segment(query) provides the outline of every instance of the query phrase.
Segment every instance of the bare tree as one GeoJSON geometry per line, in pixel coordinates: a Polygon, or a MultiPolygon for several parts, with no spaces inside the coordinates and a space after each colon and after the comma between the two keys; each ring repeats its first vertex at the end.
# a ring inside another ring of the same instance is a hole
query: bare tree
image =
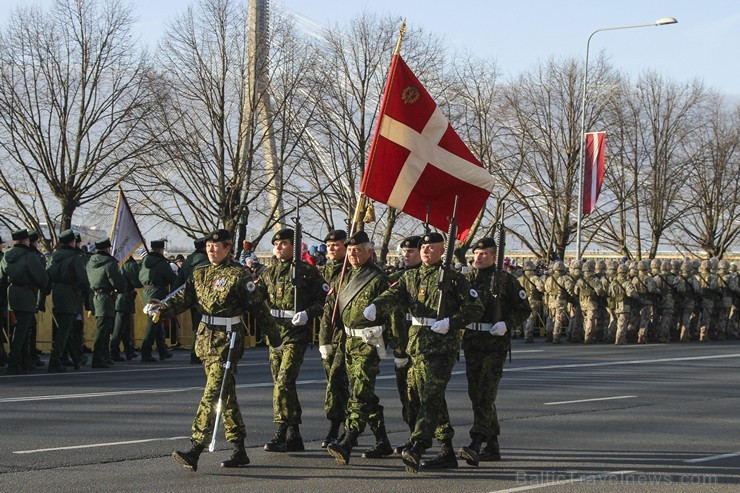
{"type": "Polygon", "coordinates": [[[76,210],[101,198],[129,173],[133,164],[151,149],[151,139],[144,132],[145,124],[153,112],[156,94],[151,83],[151,71],[145,56],[131,40],[132,13],[117,0],[58,0],[50,10],[24,9],[14,11],[7,28],[0,36],[0,150],[3,166],[0,175],[0,188],[12,205],[12,216],[5,223],[30,225],[38,229],[45,223],[53,240],[59,230],[69,228],[76,210]]]}

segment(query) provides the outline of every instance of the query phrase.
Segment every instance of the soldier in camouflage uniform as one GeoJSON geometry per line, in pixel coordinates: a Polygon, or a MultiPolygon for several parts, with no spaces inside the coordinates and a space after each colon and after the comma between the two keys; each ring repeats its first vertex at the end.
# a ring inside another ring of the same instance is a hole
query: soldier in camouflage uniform
{"type": "MultiPolygon", "coordinates": [[[[186,257],[181,268],[177,274],[177,278],[174,285],[179,287],[184,284],[190,277],[196,268],[210,263],[205,249],[206,247],[204,238],[198,238],[193,241],[195,250],[186,257]]],[[[191,308],[190,312],[191,318],[191,324],[193,332],[190,361],[191,364],[200,364],[201,362],[195,353],[197,329],[200,323],[201,314],[197,309],[191,308]]]]}
{"type": "Polygon", "coordinates": [[[548,302],[550,314],[548,323],[552,325],[552,342],[556,344],[561,343],[560,339],[562,332],[566,327],[567,321],[567,311],[569,291],[573,289],[574,283],[573,279],[567,274],[564,264],[560,261],[554,262],[551,276],[545,282],[545,289],[549,298],[548,302]]]}
{"type": "MultiPolygon", "coordinates": [[[[331,317],[328,321],[322,320],[319,335],[319,348],[327,382],[324,405],[324,411],[327,418],[330,422],[330,428],[320,447],[325,448],[339,437],[339,428],[346,418],[347,403],[349,398],[349,386],[343,351],[344,332],[335,323],[333,327],[331,317]]],[[[333,293],[338,289],[345,264],[346,249],[343,242],[348,238],[346,232],[342,230],[331,230],[323,240],[327,248],[327,263],[319,268],[322,276],[333,293]]]]}
{"type": "Polygon", "coordinates": [[[116,293],[124,292],[126,288],[126,282],[118,269],[118,261],[110,254],[111,246],[110,240],[107,238],[96,242],[96,252],[87,264],[87,274],[91,290],[94,294],[93,299],[94,314],[97,320],[96,333],[93,350],[92,368],[109,368],[113,363],[110,352],[110,339],[115,320],[115,313],[116,293]]]}
{"type": "Polygon", "coordinates": [[[363,455],[372,459],[392,454],[393,450],[386,435],[382,404],[375,392],[375,382],[380,370],[380,359],[386,357],[385,344],[385,327],[381,325],[368,327],[362,313],[369,303],[388,288],[389,279],[372,261],[373,249],[368,236],[363,230],[351,236],[345,243],[348,258],[351,268],[347,274],[347,280],[338,293],[334,290],[326,303],[321,326],[331,324],[335,303],[337,307],[338,324],[345,332],[346,336],[342,341],[347,376],[351,390],[347,406],[346,433],[342,441],[329,443],[327,450],[340,464],[347,465],[358,436],[363,432],[370,419],[374,415],[376,444],[363,455]]]}
{"type": "Polygon", "coordinates": [[[113,361],[119,361],[131,360],[137,356],[131,338],[131,334],[132,316],[135,311],[135,298],[137,294],[136,289],[142,287],[139,277],[140,268],[137,262],[130,256],[119,269],[125,281],[126,286],[123,292],[119,292],[116,299],[115,308],[115,320],[113,333],[111,339],[110,353],[113,361]],[[122,342],[125,354],[125,359],[120,355],[122,342]]]}
{"type": "Polygon", "coordinates": [[[445,397],[445,390],[451,376],[452,369],[459,355],[459,330],[480,318],[483,312],[483,307],[477,295],[463,275],[451,270],[444,273],[452,279],[447,285],[444,298],[446,317],[440,320],[436,319],[440,293],[438,282],[445,247],[442,235],[438,233],[428,233],[422,238],[421,249],[422,267],[406,271],[394,286],[379,296],[362,313],[369,322],[385,322],[394,311],[400,308],[409,309],[412,319],[407,349],[412,365],[409,377],[415,380],[409,387],[416,391],[409,399],[417,402],[409,405],[418,407],[414,430],[410,438],[411,447],[403,450],[402,457],[408,472],[417,473],[422,463],[421,459],[425,449],[431,446],[434,436],[444,444],[435,460],[442,463],[448,462],[450,456],[456,462],[454,450],[451,443],[454,431],[450,424],[445,397]]]}
{"type": "Polygon", "coordinates": [[[316,268],[299,259],[298,297],[303,306],[294,307],[295,287],[292,277],[294,231],[290,229],[281,229],[272,238],[273,252],[279,263],[270,266],[260,275],[257,282],[277,323],[281,338],[281,351],[271,349],[269,357],[274,384],[273,399],[274,421],[278,426],[274,438],[264,445],[264,450],[272,452],[301,451],[305,449],[299,429],[301,421],[302,411],[297,393],[296,382],[311,336],[313,321],[322,314],[326,295],[329,289],[316,268]]]}
{"type": "Polygon", "coordinates": [[[526,344],[534,342],[534,331],[535,327],[540,325],[541,316],[542,312],[543,296],[545,289],[545,284],[541,277],[537,275],[535,263],[527,259],[524,264],[524,272],[520,279],[520,282],[526,292],[531,310],[531,312],[525,323],[524,336],[526,344]]]}
{"type": "Polygon", "coordinates": [[[232,444],[233,450],[231,458],[221,463],[221,467],[231,468],[247,466],[250,462],[245,449],[246,430],[237,399],[235,383],[237,364],[243,353],[246,329],[244,318],[248,313],[258,321],[272,348],[279,347],[280,340],[275,323],[249,275],[232,257],[232,241],[230,232],[226,230],[216,230],[205,237],[209,264],[197,267],[187,281],[184,288],[165,304],[153,299],[144,308],[145,314],[152,316],[158,312],[163,316],[171,317],[194,307],[203,315],[198,328],[196,353],[202,362],[206,376],[204,392],[192,425],[191,448],[187,451],[174,451],[172,457],[187,470],[196,472],[199,457],[213,436],[218,402],[223,382],[223,405],[222,418],[227,441],[232,444]],[[235,345],[228,361],[231,335],[232,331],[236,332],[235,345]]]}
{"type": "Polygon", "coordinates": [[[28,373],[23,357],[27,354],[29,344],[29,335],[37,309],[37,291],[46,289],[48,282],[48,277],[43,263],[37,254],[30,247],[29,231],[23,229],[12,232],[13,247],[7,251],[0,262],[0,289],[7,293],[7,309],[14,312],[16,319],[16,324],[11,342],[7,370],[7,374],[12,375],[28,373]]]}
{"type": "MultiPolygon", "coordinates": [[[[7,293],[6,289],[0,289],[0,367],[4,367],[7,363],[8,357],[5,348],[6,336],[8,328],[5,327],[8,321],[7,310],[7,293]]],[[[0,263],[4,255],[2,249],[5,244],[1,236],[0,239],[0,263]]]]}
{"type": "Polygon", "coordinates": [[[681,317],[679,341],[683,342],[689,342],[692,337],[692,333],[696,323],[696,311],[701,302],[701,288],[699,280],[693,269],[693,260],[686,258],[683,262],[681,268],[681,277],[685,284],[685,297],[683,305],[683,312],[681,317]]]}
{"type": "Polygon", "coordinates": [[[740,318],[738,314],[740,306],[740,276],[738,276],[737,265],[735,262],[731,262],[729,271],[731,276],[734,278],[736,287],[737,285],[739,289],[733,290],[733,300],[729,318],[729,328],[727,332],[728,337],[732,339],[738,339],[738,331],[740,323],[740,318]]]}
{"type": "Polygon", "coordinates": [[[607,294],[608,290],[608,285],[600,278],[595,273],[595,261],[589,260],[584,263],[583,274],[576,282],[574,289],[578,296],[583,318],[584,336],[583,343],[595,343],[600,336],[598,333],[598,324],[597,320],[599,304],[598,300],[607,294]]]}
{"type": "Polygon", "coordinates": [[[532,312],[525,291],[514,276],[503,270],[500,274],[503,279],[496,279],[496,244],[493,238],[483,238],[473,245],[474,263],[474,270],[468,277],[471,286],[477,293],[484,307],[484,314],[478,321],[468,325],[464,331],[462,346],[465,354],[466,374],[468,385],[468,394],[472,404],[473,414],[473,424],[470,430],[471,444],[458,450],[459,456],[470,465],[477,466],[480,461],[495,461],[501,458],[498,439],[500,428],[495,404],[499,383],[501,379],[506,355],[511,350],[510,330],[523,322],[532,312]],[[500,321],[496,317],[495,305],[497,301],[494,289],[501,282],[500,321]],[[481,446],[485,441],[486,447],[481,452],[481,446]]]}
{"type": "Polygon", "coordinates": [[[576,284],[582,277],[582,268],[583,262],[580,260],[573,260],[570,265],[569,276],[573,283],[568,285],[567,289],[568,293],[568,307],[569,319],[567,329],[567,337],[570,342],[582,342],[583,338],[583,315],[578,296],[575,288],[576,284]]]}
{"type": "Polygon", "coordinates": [[[608,262],[604,279],[608,290],[606,298],[605,296],[606,304],[606,320],[604,320],[604,338],[606,343],[614,343],[616,335],[616,302],[609,292],[609,288],[616,278],[618,266],[618,262],[613,260],[608,262]]]}
{"type": "Polygon", "coordinates": [[[698,278],[701,291],[701,308],[700,331],[700,341],[705,342],[710,340],[710,330],[712,326],[712,317],[715,304],[719,302],[722,296],[718,278],[711,270],[711,261],[705,260],[701,262],[700,271],[698,278]]]}
{"type": "Polygon", "coordinates": [[[718,340],[724,340],[728,338],[732,332],[731,327],[731,318],[730,318],[733,302],[733,297],[740,294],[737,277],[730,272],[730,260],[724,259],[718,262],[717,278],[721,293],[721,298],[718,304],[718,311],[716,329],[718,340]]]}
{"type": "Polygon", "coordinates": [[[643,344],[648,342],[648,329],[653,317],[653,308],[655,296],[658,292],[658,288],[648,270],[648,265],[646,261],[640,260],[637,266],[637,276],[632,278],[632,282],[638,294],[639,306],[639,322],[637,344],[643,344]]]}
{"type": "MultiPolygon", "coordinates": [[[[150,244],[151,250],[143,259],[139,274],[139,280],[143,286],[142,295],[142,303],[147,305],[152,299],[161,300],[167,296],[174,287],[177,276],[170,267],[169,262],[164,256],[165,240],[153,240],[150,244]]],[[[152,317],[148,317],[147,327],[141,346],[141,363],[152,363],[158,361],[152,357],[152,346],[156,339],[156,343],[160,361],[171,358],[172,354],[166,346],[164,331],[161,320],[155,322],[152,317]]]]}
{"type": "MultiPolygon", "coordinates": [[[[79,314],[83,296],[87,296],[89,288],[88,278],[81,258],[74,247],[75,233],[69,229],[60,233],[59,242],[52,254],[47,270],[51,286],[53,309],[53,315],[57,325],[57,329],[50,357],[48,371],[52,373],[66,372],[66,368],[61,363],[61,358],[65,351],[73,328],[75,317],[79,314]]],[[[73,362],[77,370],[80,366],[80,361],[73,362]]]]}
{"type": "Polygon", "coordinates": [[[627,343],[627,334],[629,330],[630,313],[638,308],[638,294],[628,274],[629,270],[627,264],[620,264],[617,269],[617,273],[616,277],[611,283],[609,287],[609,296],[614,300],[615,308],[615,312],[617,319],[615,341],[615,345],[622,345],[627,343]]]}
{"type": "Polygon", "coordinates": [[[657,331],[657,337],[659,342],[664,343],[670,342],[671,336],[671,330],[675,325],[675,313],[676,299],[680,289],[684,287],[683,283],[678,282],[675,276],[671,272],[671,263],[668,259],[662,262],[659,274],[652,276],[655,282],[661,297],[661,314],[657,331]]]}

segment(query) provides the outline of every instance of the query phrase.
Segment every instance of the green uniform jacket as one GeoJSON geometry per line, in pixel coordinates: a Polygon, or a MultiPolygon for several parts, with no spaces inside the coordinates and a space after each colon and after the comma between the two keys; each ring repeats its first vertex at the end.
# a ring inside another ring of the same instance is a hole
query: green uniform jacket
{"type": "Polygon", "coordinates": [[[142,292],[142,301],[145,305],[152,298],[160,300],[164,299],[170,292],[174,288],[178,287],[173,285],[178,276],[173,272],[168,260],[161,254],[152,252],[145,257],[142,263],[139,275],[139,279],[144,288],[142,292]]]}
{"type": "MultiPolygon", "coordinates": [[[[344,259],[338,260],[328,260],[324,266],[318,267],[323,278],[330,288],[330,294],[336,291],[340,280],[344,259]]],[[[322,319],[319,335],[319,345],[326,345],[332,343],[339,343],[342,337],[342,332],[341,328],[331,328],[331,318],[326,322],[322,319]]],[[[335,297],[330,302],[327,298],[327,304],[331,304],[331,308],[333,311],[335,297]]],[[[346,278],[344,282],[346,285],[346,278]]]]}
{"type": "Polygon", "coordinates": [[[37,313],[38,292],[45,290],[48,283],[48,276],[43,263],[37,252],[27,246],[19,244],[8,250],[0,262],[0,288],[7,291],[8,310],[37,313]]]}
{"type": "Polygon", "coordinates": [[[102,252],[98,252],[91,257],[87,265],[87,272],[88,278],[93,295],[93,310],[96,317],[115,317],[115,304],[117,292],[123,292],[126,288],[126,281],[118,269],[118,264],[116,259],[112,255],[102,252]]]}
{"type": "Polygon", "coordinates": [[[475,340],[475,347],[483,351],[495,351],[504,352],[509,351],[511,331],[526,321],[532,311],[526,293],[516,278],[508,272],[502,272],[503,278],[501,309],[501,320],[495,320],[494,314],[495,300],[492,282],[495,275],[495,265],[486,269],[475,269],[467,275],[471,285],[478,294],[479,299],[483,305],[484,311],[482,317],[476,322],[485,323],[495,323],[499,321],[504,321],[507,327],[507,334],[503,336],[493,336],[487,331],[464,330],[464,340],[475,340]]]}
{"type": "Polygon", "coordinates": [[[52,254],[47,270],[51,287],[53,309],[54,313],[69,314],[77,314],[81,312],[82,305],[89,292],[89,283],[85,267],[77,249],[66,245],[60,245],[52,254]]]}
{"type": "Polygon", "coordinates": [[[204,250],[196,250],[186,257],[181,268],[178,272],[176,282],[174,283],[174,287],[178,287],[182,285],[191,277],[193,272],[196,268],[210,263],[207,254],[204,250]]]}
{"type": "MultiPolygon", "coordinates": [[[[394,349],[394,357],[403,358],[407,358],[406,349],[408,342],[408,336],[411,322],[406,316],[410,314],[407,309],[399,309],[394,311],[390,318],[390,324],[389,345],[394,349]]],[[[417,269],[423,264],[419,264],[396,272],[390,275],[391,284],[397,282],[404,273],[409,270],[417,269]]]]}
{"type": "MultiPolygon", "coordinates": [[[[450,329],[447,334],[439,334],[434,332],[427,326],[418,325],[413,322],[409,330],[409,339],[406,352],[411,356],[449,354],[459,352],[459,336],[458,331],[470,323],[477,321],[483,313],[483,306],[477,294],[463,275],[455,271],[449,271],[451,282],[447,286],[446,301],[446,311],[449,315],[450,329]]],[[[375,322],[365,321],[364,326],[372,326],[387,320],[395,309],[407,308],[413,317],[435,319],[440,292],[437,282],[440,268],[443,264],[439,262],[431,266],[423,265],[419,268],[404,272],[398,282],[373,301],[377,308],[378,318],[375,322]]]]}
{"type": "MultiPolygon", "coordinates": [[[[274,347],[280,345],[280,340],[275,322],[268,308],[248,273],[234,260],[228,258],[218,265],[209,264],[196,268],[184,288],[166,303],[166,307],[162,312],[163,316],[170,317],[195,307],[201,314],[222,317],[244,316],[248,311],[267,337],[270,345],[274,347]]],[[[196,343],[196,353],[204,362],[225,361],[229,345],[225,342],[229,337],[224,329],[212,331],[205,322],[201,322],[197,330],[196,343]]],[[[238,326],[239,336],[234,349],[236,358],[240,357],[244,349],[244,340],[245,326],[243,322],[238,326]]]]}
{"type": "Polygon", "coordinates": [[[330,288],[325,282],[316,268],[301,260],[301,276],[299,296],[303,306],[294,308],[294,291],[291,276],[291,265],[292,261],[288,260],[268,267],[258,278],[257,283],[270,308],[279,310],[306,311],[309,318],[306,326],[294,326],[289,318],[280,318],[276,319],[283,341],[306,343],[310,342],[312,324],[314,320],[322,315],[326,296],[330,288]]]}
{"type": "Polygon", "coordinates": [[[140,268],[138,264],[133,258],[129,258],[119,269],[125,281],[126,285],[125,289],[117,295],[115,306],[115,311],[130,314],[135,312],[135,305],[136,289],[142,287],[139,277],[140,268]]]}

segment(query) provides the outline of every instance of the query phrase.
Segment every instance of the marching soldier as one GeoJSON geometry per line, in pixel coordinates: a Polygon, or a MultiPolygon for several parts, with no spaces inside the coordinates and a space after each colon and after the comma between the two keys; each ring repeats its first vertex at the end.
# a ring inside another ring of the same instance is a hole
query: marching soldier
{"type": "Polygon", "coordinates": [[[584,263],[582,276],[577,280],[574,288],[579,298],[579,302],[583,318],[584,338],[583,342],[588,344],[596,342],[598,336],[598,323],[597,319],[599,304],[598,299],[606,294],[608,290],[608,286],[595,274],[595,263],[592,259],[584,263]]]}
{"type": "Polygon", "coordinates": [[[347,335],[340,343],[344,357],[350,392],[347,406],[346,433],[341,442],[331,442],[326,449],[340,464],[349,465],[351,452],[358,437],[372,418],[373,432],[376,438],[376,444],[362,456],[374,458],[392,454],[393,450],[386,434],[383,409],[375,392],[375,381],[379,372],[380,359],[385,356],[385,336],[383,326],[367,327],[362,312],[368,304],[388,288],[388,278],[377,265],[372,262],[373,248],[368,236],[363,230],[346,240],[347,255],[351,268],[347,275],[347,282],[338,293],[333,291],[325,306],[322,325],[331,324],[336,301],[340,324],[347,335]]]}
{"type": "MultiPolygon", "coordinates": [[[[5,339],[7,332],[5,331],[10,329],[5,326],[8,320],[7,311],[7,290],[3,288],[0,288],[0,367],[3,367],[7,364],[8,356],[5,349],[5,339]]],[[[5,244],[1,236],[0,239],[0,263],[4,255],[2,248],[5,244]]]]}
{"type": "MultiPolygon", "coordinates": [[[[40,357],[40,352],[37,348],[37,344],[38,322],[36,317],[33,317],[28,337],[28,348],[26,354],[29,367],[43,367],[44,365],[40,357]]],[[[29,230],[30,248],[38,257],[46,269],[46,256],[38,250],[39,233],[36,230],[29,230]]],[[[38,312],[45,312],[46,306],[46,297],[49,293],[47,284],[47,288],[35,290],[35,294],[38,312]]]]}
{"type": "Polygon", "coordinates": [[[527,260],[524,264],[524,272],[520,280],[528,298],[531,312],[526,321],[524,333],[525,343],[530,343],[534,342],[534,331],[535,327],[540,325],[540,319],[542,311],[543,295],[545,287],[544,282],[537,274],[534,262],[527,260]]]}
{"type": "Polygon", "coordinates": [[[132,316],[135,311],[135,298],[137,294],[136,289],[142,287],[139,277],[140,269],[138,263],[130,256],[119,269],[125,281],[125,289],[117,294],[115,306],[115,318],[110,350],[111,358],[114,362],[119,361],[131,360],[137,356],[131,338],[131,320],[132,316]],[[125,354],[125,359],[120,354],[122,342],[125,354]]]}
{"type": "Polygon", "coordinates": [[[293,263],[294,233],[293,229],[282,229],[272,237],[273,253],[279,262],[265,270],[258,279],[259,284],[276,321],[281,338],[281,350],[270,349],[269,358],[274,383],[273,400],[274,422],[278,425],[274,438],[264,445],[265,452],[289,452],[306,450],[298,427],[302,421],[302,411],[297,393],[296,382],[311,335],[313,321],[323,313],[323,306],[328,288],[317,269],[304,261],[297,259],[298,280],[291,278],[291,267],[293,263]],[[294,288],[298,290],[298,297],[304,305],[296,308],[294,288]]]}
{"type": "MultiPolygon", "coordinates": [[[[165,240],[155,240],[150,243],[151,251],[145,256],[140,268],[139,279],[143,287],[142,294],[142,303],[146,305],[153,299],[158,300],[164,299],[170,292],[177,278],[164,255],[165,240]]],[[[158,362],[152,356],[152,345],[156,342],[160,361],[171,358],[173,354],[167,349],[162,323],[159,319],[156,324],[151,316],[148,318],[146,330],[141,346],[141,363],[147,363],[158,362]]]]}
{"type": "Polygon", "coordinates": [[[662,300],[661,304],[661,314],[657,330],[658,341],[662,343],[666,343],[670,342],[671,334],[671,328],[675,326],[675,313],[676,299],[679,291],[683,286],[678,283],[675,276],[671,273],[671,263],[668,259],[661,263],[660,272],[658,275],[654,275],[654,279],[662,300]]]}
{"type": "MultiPolygon", "coordinates": [[[[195,250],[185,258],[182,268],[178,272],[175,286],[181,286],[188,280],[196,268],[205,265],[209,263],[208,257],[206,251],[206,244],[204,238],[198,238],[193,241],[195,250]]],[[[200,364],[201,362],[195,353],[196,344],[195,339],[201,316],[200,312],[194,308],[190,308],[191,319],[191,323],[193,334],[193,340],[191,346],[190,364],[200,364]]]]}
{"type": "Polygon", "coordinates": [[[708,259],[701,262],[698,280],[700,284],[701,296],[700,341],[705,342],[710,340],[710,330],[712,319],[713,310],[716,303],[720,301],[721,297],[720,287],[717,275],[711,271],[711,263],[708,259]]]}
{"type": "Polygon", "coordinates": [[[378,297],[362,313],[369,322],[386,321],[395,309],[404,308],[410,311],[412,320],[407,348],[412,364],[409,376],[415,380],[410,386],[415,392],[409,400],[417,400],[410,407],[417,406],[419,410],[410,439],[411,447],[403,450],[402,457],[408,472],[417,473],[420,467],[455,467],[457,463],[452,441],[454,430],[450,424],[445,397],[446,387],[459,354],[459,330],[480,318],[483,308],[476,291],[472,289],[463,275],[453,270],[447,272],[451,279],[444,294],[445,312],[450,315],[440,320],[435,319],[441,294],[438,279],[445,247],[442,235],[438,233],[428,233],[421,240],[421,257],[423,265],[419,269],[409,270],[403,274],[396,284],[378,297]],[[422,454],[431,446],[434,436],[444,445],[435,458],[422,464],[422,454]]]}
{"type": "Polygon", "coordinates": [[[639,326],[637,344],[643,344],[648,342],[648,329],[653,317],[653,309],[654,299],[658,292],[658,288],[648,270],[648,263],[644,260],[640,260],[637,266],[637,276],[632,278],[632,282],[638,294],[639,306],[639,326]]]}
{"type": "Polygon", "coordinates": [[[532,312],[526,293],[514,276],[502,270],[503,280],[495,279],[496,244],[493,238],[484,238],[475,243],[473,248],[474,260],[473,264],[474,270],[468,276],[472,289],[476,291],[484,309],[483,316],[476,322],[470,324],[465,328],[462,345],[465,355],[466,375],[468,383],[468,394],[472,404],[474,420],[470,432],[471,444],[458,450],[459,456],[470,465],[477,466],[480,461],[495,461],[501,459],[498,438],[500,432],[495,403],[499,383],[501,379],[506,355],[510,349],[510,331],[521,324],[532,312]],[[501,310],[501,319],[497,321],[495,314],[496,294],[492,288],[501,282],[501,298],[498,302],[501,310]],[[481,446],[485,441],[486,447],[481,452],[481,446]]]}
{"type": "Polygon", "coordinates": [[[552,325],[552,342],[556,344],[560,343],[561,334],[567,323],[567,311],[569,291],[573,289],[574,283],[573,279],[566,273],[565,267],[562,261],[554,262],[551,276],[545,282],[545,287],[549,300],[550,322],[552,325]]]}
{"type": "MultiPolygon", "coordinates": [[[[605,341],[608,343],[614,343],[616,335],[616,325],[617,319],[615,311],[616,307],[616,302],[615,300],[608,291],[606,297],[606,313],[609,319],[604,321],[605,331],[604,329],[605,341]]],[[[616,278],[618,266],[618,262],[613,260],[607,264],[606,273],[604,279],[608,290],[611,284],[616,278]]]]}
{"type": "Polygon", "coordinates": [[[680,333],[679,338],[680,342],[689,342],[692,337],[692,332],[695,327],[697,306],[701,305],[701,287],[698,277],[694,271],[693,260],[685,258],[681,267],[681,276],[685,284],[685,297],[683,307],[683,312],[681,319],[680,333]]]}
{"type": "Polygon", "coordinates": [[[629,324],[632,311],[638,307],[637,303],[638,293],[629,276],[629,268],[625,263],[618,265],[616,278],[611,283],[609,287],[609,295],[614,300],[615,306],[615,312],[617,319],[615,341],[615,345],[623,345],[627,343],[627,334],[629,330],[629,324]]]}
{"type": "Polygon", "coordinates": [[[570,280],[566,285],[568,296],[568,305],[569,319],[567,329],[567,337],[570,342],[582,342],[583,336],[583,315],[576,290],[576,283],[582,278],[582,269],[583,261],[574,259],[570,265],[570,270],[568,276],[570,280]]]}

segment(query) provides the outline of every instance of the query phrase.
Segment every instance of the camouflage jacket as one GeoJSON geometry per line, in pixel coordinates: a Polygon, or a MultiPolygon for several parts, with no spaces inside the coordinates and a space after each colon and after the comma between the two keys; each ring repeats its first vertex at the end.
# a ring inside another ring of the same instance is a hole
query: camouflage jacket
{"type": "Polygon", "coordinates": [[[144,289],[142,291],[142,301],[145,305],[152,298],[160,300],[164,298],[175,288],[180,286],[174,286],[177,276],[172,270],[168,261],[163,255],[153,252],[147,255],[142,262],[139,274],[139,279],[144,289]]]}
{"type": "Polygon", "coordinates": [[[608,291],[608,285],[600,278],[594,274],[585,274],[576,281],[574,289],[578,295],[581,309],[586,310],[597,310],[599,303],[599,298],[605,296],[608,291]]]}
{"type": "Polygon", "coordinates": [[[27,246],[18,243],[7,251],[0,262],[0,289],[7,292],[8,310],[36,313],[38,301],[38,291],[46,289],[48,282],[48,276],[42,261],[34,250],[27,246]]]}
{"type": "Polygon", "coordinates": [[[89,286],[88,277],[83,261],[76,249],[66,245],[62,245],[53,251],[47,270],[50,282],[54,313],[71,314],[81,313],[84,298],[88,296],[89,286]]]}
{"type": "MultiPolygon", "coordinates": [[[[329,295],[336,291],[340,281],[344,259],[337,260],[328,260],[324,266],[319,267],[320,272],[326,283],[330,288],[329,295]]],[[[320,326],[319,337],[319,344],[324,345],[332,343],[337,345],[343,337],[343,332],[337,321],[332,328],[331,319],[326,324],[322,318],[322,322],[320,326]]],[[[330,302],[327,297],[327,305],[331,304],[332,313],[334,308],[334,297],[330,302]]],[[[324,309],[326,312],[326,305],[324,309]]],[[[346,283],[346,279],[343,281],[346,283]]]]}
{"type": "Polygon", "coordinates": [[[541,302],[543,299],[545,288],[545,284],[541,277],[534,274],[528,274],[525,272],[519,279],[520,284],[524,289],[530,302],[541,302]]]}
{"type": "Polygon", "coordinates": [[[638,294],[639,303],[645,306],[650,306],[656,303],[656,302],[659,297],[659,290],[652,276],[648,275],[642,276],[638,274],[638,276],[632,278],[632,283],[638,294]]]}
{"type": "Polygon", "coordinates": [[[432,332],[429,325],[423,325],[416,323],[421,319],[435,319],[440,295],[438,284],[438,277],[442,262],[430,266],[422,265],[420,268],[406,271],[395,284],[373,301],[377,308],[378,318],[375,322],[366,322],[366,327],[387,321],[395,310],[406,308],[417,321],[412,320],[406,352],[412,356],[448,354],[459,352],[459,342],[458,331],[470,323],[477,321],[483,313],[484,309],[476,291],[471,288],[469,282],[460,272],[449,271],[451,281],[448,286],[445,297],[450,329],[446,335],[432,332]]]}
{"type": "Polygon", "coordinates": [[[617,313],[629,313],[632,306],[637,304],[638,294],[636,289],[629,278],[623,275],[617,275],[616,277],[609,286],[609,296],[613,301],[617,313]]]}
{"type": "Polygon", "coordinates": [[[553,274],[547,278],[545,285],[545,289],[548,296],[548,304],[551,309],[558,308],[565,308],[574,293],[575,282],[572,277],[567,274],[553,274]]]}
{"type": "MultiPolygon", "coordinates": [[[[392,313],[389,322],[390,326],[388,342],[394,351],[394,357],[403,358],[407,357],[406,349],[408,342],[408,336],[411,325],[411,316],[407,309],[403,308],[399,308],[392,313]]],[[[406,271],[417,269],[423,264],[419,263],[420,264],[394,272],[390,276],[390,283],[396,283],[406,271]]]]}
{"type": "Polygon", "coordinates": [[[98,252],[92,256],[87,265],[87,274],[93,296],[94,315],[97,317],[115,317],[115,307],[116,293],[123,292],[126,288],[126,282],[118,268],[118,264],[115,258],[109,254],[98,252]]]}

